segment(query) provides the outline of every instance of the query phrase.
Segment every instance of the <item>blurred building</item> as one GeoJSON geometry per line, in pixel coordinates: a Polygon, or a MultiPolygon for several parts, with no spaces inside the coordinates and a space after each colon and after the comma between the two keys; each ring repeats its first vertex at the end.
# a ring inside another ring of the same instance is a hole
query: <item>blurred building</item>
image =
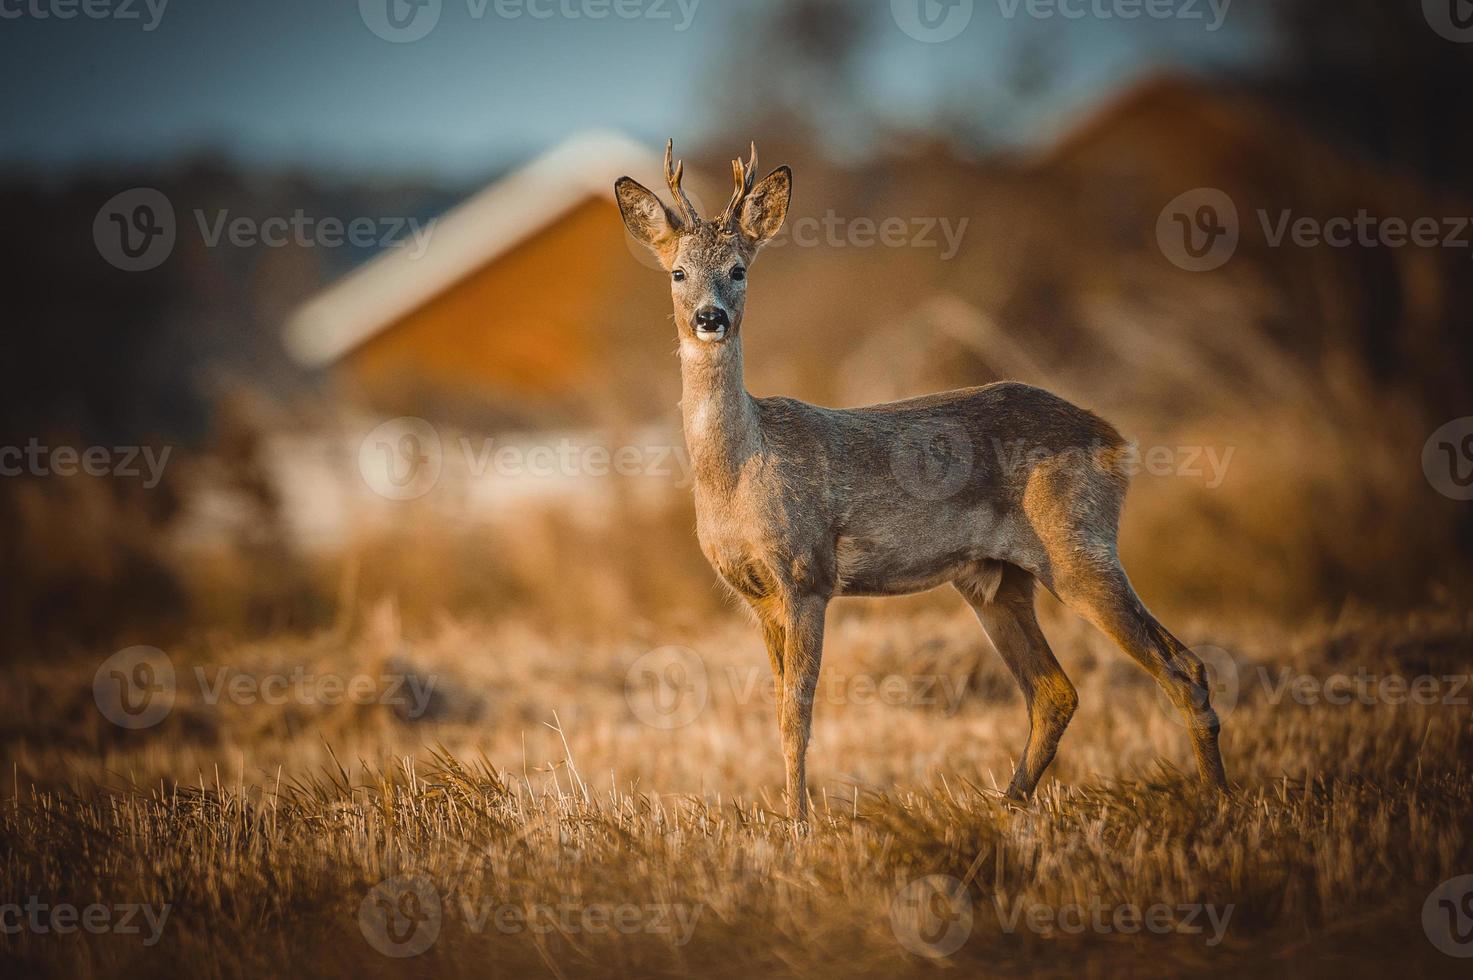
{"type": "Polygon", "coordinates": [[[349,403],[378,410],[520,424],[558,422],[644,414],[607,372],[634,337],[647,336],[669,317],[665,293],[641,276],[611,193],[615,178],[628,173],[648,182],[658,171],[660,159],[637,144],[611,132],[577,135],[475,195],[433,223],[424,249],[392,248],[305,302],[288,320],[284,339],[289,352],[304,368],[327,370],[336,388],[349,403]]]}

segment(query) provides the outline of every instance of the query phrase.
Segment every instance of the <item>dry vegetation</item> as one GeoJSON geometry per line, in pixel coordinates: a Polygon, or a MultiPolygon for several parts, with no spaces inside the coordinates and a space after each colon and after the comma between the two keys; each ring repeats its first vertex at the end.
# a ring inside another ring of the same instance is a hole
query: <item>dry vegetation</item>
{"type": "Polygon", "coordinates": [[[1044,622],[1084,701],[1043,794],[1025,808],[1004,804],[997,791],[1024,736],[1022,703],[961,602],[929,596],[897,603],[843,602],[834,612],[811,761],[817,818],[805,834],[780,815],[780,770],[765,662],[754,630],[742,622],[603,643],[552,643],[541,630],[442,619],[415,638],[387,602],[336,631],[250,643],[213,639],[169,650],[179,678],[173,710],[156,726],[129,732],[103,719],[93,698],[94,660],[24,665],[8,689],[4,714],[13,785],[3,802],[3,892],[13,900],[170,906],[153,945],[141,934],[6,934],[6,958],[26,973],[77,976],[147,973],[380,975],[895,975],[952,966],[998,973],[1173,975],[1190,967],[1303,975],[1404,969],[1451,976],[1462,963],[1437,952],[1423,931],[1421,905],[1435,884],[1473,869],[1473,715],[1465,682],[1473,662],[1473,617],[1448,609],[1397,619],[1353,614],[1292,629],[1177,623],[1189,639],[1230,650],[1237,677],[1219,677],[1226,722],[1225,754],[1240,792],[1229,802],[1203,801],[1179,769],[1189,764],[1184,733],[1147,680],[1102,640],[1049,600],[1044,622]],[[360,929],[359,908],[380,880],[422,875],[442,909],[434,944],[413,960],[382,956],[360,929]],[[405,678],[405,704],[269,704],[209,695],[222,676],[295,676],[405,678]],[[654,727],[631,668],[653,646],[683,645],[704,670],[705,708],[681,728],[654,727]],[[972,927],[958,950],[938,962],[917,954],[914,912],[891,912],[910,881],[938,873],[965,882],[972,927]],[[1117,908],[1167,906],[1166,926],[1202,930],[1127,935],[1108,927],[1117,908]],[[1401,704],[1382,679],[1436,677],[1432,703],[1401,704]],[[1347,705],[1313,695],[1335,673],[1363,677],[1347,705]],[[1074,908],[1108,926],[1075,930],[1074,908]],[[1283,690],[1280,670],[1310,680],[1283,690]],[[1029,915],[1061,926],[1035,932],[1029,915]]]}

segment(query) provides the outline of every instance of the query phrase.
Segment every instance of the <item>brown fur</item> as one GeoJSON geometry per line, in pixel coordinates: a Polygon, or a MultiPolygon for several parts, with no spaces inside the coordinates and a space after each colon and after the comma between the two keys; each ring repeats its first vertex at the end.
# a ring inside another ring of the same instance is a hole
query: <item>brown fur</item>
{"type": "Polygon", "coordinates": [[[1116,537],[1127,481],[1121,467],[1126,443],[1108,423],[1056,396],[1028,385],[1005,382],[855,409],[831,409],[784,398],[753,398],[744,387],[741,336],[746,283],[731,273],[747,267],[783,222],[791,189],[791,174],[783,167],[753,185],[749,167],[734,166],[736,190],[725,214],[710,223],[684,210],[679,165],[671,170],[667,145],[667,174],[680,215],[627,176],[615,184],[627,229],[670,269],[683,382],[683,429],[694,467],[698,539],[715,572],[757,613],[781,695],[779,721],[786,761],[789,804],[796,817],[807,817],[805,760],[828,601],[841,595],[898,595],[952,583],[967,600],[1022,688],[1031,718],[1028,744],[1008,790],[1017,799],[1031,793],[1050,761],[1078,700],[1033,616],[1034,583],[1038,581],[1107,634],[1160,682],[1187,717],[1201,777],[1211,786],[1227,787],[1202,663],[1154,619],[1136,596],[1117,557],[1116,537]],[[697,333],[695,314],[719,308],[731,325],[716,337],[697,333]]]}

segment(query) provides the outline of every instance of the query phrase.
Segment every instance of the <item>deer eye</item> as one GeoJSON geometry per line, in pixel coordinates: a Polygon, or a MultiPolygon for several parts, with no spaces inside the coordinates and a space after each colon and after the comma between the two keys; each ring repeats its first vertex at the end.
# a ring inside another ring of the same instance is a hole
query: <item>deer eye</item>
{"type": "Polygon", "coordinates": [[[676,268],[672,273],[672,277],[674,281],[679,282],[686,280],[686,274],[684,270],[676,268]]]}
{"type": "Polygon", "coordinates": [[[741,281],[745,279],[746,271],[743,266],[735,266],[730,273],[730,278],[734,281],[741,281]]]}

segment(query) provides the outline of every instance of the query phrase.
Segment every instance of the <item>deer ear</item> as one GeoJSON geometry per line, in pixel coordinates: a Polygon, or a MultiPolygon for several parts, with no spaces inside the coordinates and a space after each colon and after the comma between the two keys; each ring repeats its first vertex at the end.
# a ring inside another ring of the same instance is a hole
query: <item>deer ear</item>
{"type": "Polygon", "coordinates": [[[615,182],[615,195],[625,227],[635,239],[653,251],[663,262],[673,249],[677,236],[683,228],[681,220],[665,206],[655,194],[626,175],[615,182]]]}
{"type": "Polygon", "coordinates": [[[759,181],[742,202],[738,218],[738,226],[741,232],[755,248],[761,246],[775,236],[784,221],[788,209],[792,186],[792,174],[789,167],[781,166],[759,181]]]}

